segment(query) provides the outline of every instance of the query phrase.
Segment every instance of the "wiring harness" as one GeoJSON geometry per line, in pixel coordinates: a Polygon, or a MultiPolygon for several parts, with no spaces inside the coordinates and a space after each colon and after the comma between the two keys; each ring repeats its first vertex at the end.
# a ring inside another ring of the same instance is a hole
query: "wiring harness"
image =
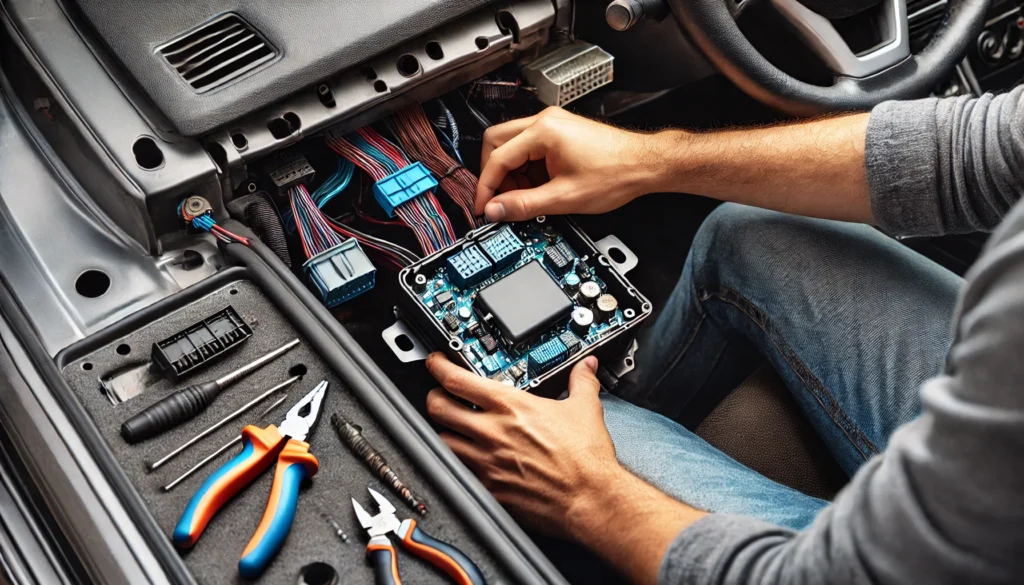
{"type": "MultiPolygon", "coordinates": [[[[477,178],[458,160],[451,157],[441,145],[428,117],[421,106],[417,104],[395,113],[388,121],[388,125],[410,157],[423,163],[438,179],[440,186],[462,210],[470,228],[479,226],[485,223],[482,217],[476,216],[474,210],[477,185],[477,178]]],[[[452,138],[444,135],[457,157],[458,130],[450,113],[441,104],[445,127],[452,129],[452,138]]]]}
{"type": "MultiPolygon", "coordinates": [[[[346,135],[327,134],[326,141],[329,147],[341,156],[363,169],[379,184],[412,164],[403,152],[395,145],[384,138],[371,127],[365,127],[346,135]]],[[[429,254],[453,245],[456,239],[451,223],[431,189],[396,206],[393,211],[413,232],[424,253],[429,254]]]]}
{"type": "Polygon", "coordinates": [[[205,198],[198,196],[190,196],[180,203],[177,210],[178,215],[195,229],[212,233],[220,240],[229,243],[235,242],[250,246],[249,240],[230,231],[217,224],[212,215],[212,206],[205,198]]]}

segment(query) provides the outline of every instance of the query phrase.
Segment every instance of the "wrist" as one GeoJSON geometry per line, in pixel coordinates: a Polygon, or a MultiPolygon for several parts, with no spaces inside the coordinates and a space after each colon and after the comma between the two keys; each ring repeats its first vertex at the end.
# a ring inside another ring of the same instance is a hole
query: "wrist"
{"type": "Polygon", "coordinates": [[[687,190],[684,181],[688,174],[688,168],[693,165],[693,154],[696,135],[687,131],[671,129],[660,131],[649,136],[646,155],[649,168],[656,171],[650,173],[645,187],[651,192],[683,192],[687,190]]]}
{"type": "Polygon", "coordinates": [[[584,481],[585,485],[574,497],[567,513],[567,528],[572,537],[580,543],[591,544],[590,540],[594,535],[602,534],[614,516],[621,514],[623,507],[637,488],[636,484],[646,485],[624,468],[617,464],[603,469],[584,481]]]}

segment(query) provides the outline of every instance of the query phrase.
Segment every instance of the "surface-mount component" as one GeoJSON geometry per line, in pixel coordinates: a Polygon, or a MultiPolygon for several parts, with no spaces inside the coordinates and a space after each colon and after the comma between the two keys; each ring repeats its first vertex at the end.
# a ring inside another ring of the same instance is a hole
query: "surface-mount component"
{"type": "Polygon", "coordinates": [[[521,258],[524,245],[507,224],[494,235],[481,241],[479,245],[494,265],[494,270],[501,270],[513,264],[521,258]]]}
{"type": "Polygon", "coordinates": [[[573,264],[574,258],[571,253],[567,253],[564,246],[554,245],[546,248],[544,256],[545,262],[551,269],[554,273],[560,276],[564,274],[573,268],[573,264]]]}
{"type": "Polygon", "coordinates": [[[529,262],[510,274],[481,290],[475,300],[475,310],[480,317],[498,330],[503,338],[512,346],[518,346],[533,339],[560,320],[567,319],[573,308],[573,303],[539,262],[529,262]]]}
{"type": "Polygon", "coordinates": [[[489,334],[485,334],[480,337],[480,343],[484,348],[487,353],[492,354],[498,350],[498,346],[497,342],[493,336],[489,334]]]}
{"type": "Polygon", "coordinates": [[[225,355],[251,337],[253,333],[252,329],[237,313],[232,307],[228,306],[221,311],[163,340],[154,343],[152,350],[152,369],[175,383],[182,377],[225,355]]]}
{"type": "Polygon", "coordinates": [[[528,370],[531,376],[536,376],[565,361],[568,357],[569,353],[567,348],[560,338],[554,338],[531,350],[529,354],[528,359],[528,370]]]}
{"type": "Polygon", "coordinates": [[[447,329],[453,333],[458,331],[460,326],[457,318],[451,313],[446,313],[443,318],[443,322],[447,329]]]}
{"type": "Polygon", "coordinates": [[[449,280],[456,286],[462,289],[468,288],[481,282],[491,276],[492,270],[492,263],[477,246],[472,245],[449,257],[446,262],[446,274],[449,280]]]}
{"type": "Polygon", "coordinates": [[[582,344],[579,338],[571,331],[565,331],[559,336],[559,340],[566,346],[569,356],[575,355],[580,349],[582,344]]]}
{"type": "Polygon", "coordinates": [[[453,301],[453,297],[451,293],[447,291],[443,291],[434,296],[434,300],[440,308],[447,308],[447,305],[453,301]]]}
{"type": "Polygon", "coordinates": [[[564,290],[570,295],[575,295],[578,291],[581,283],[581,279],[576,273],[572,272],[565,275],[564,280],[564,290]]]}

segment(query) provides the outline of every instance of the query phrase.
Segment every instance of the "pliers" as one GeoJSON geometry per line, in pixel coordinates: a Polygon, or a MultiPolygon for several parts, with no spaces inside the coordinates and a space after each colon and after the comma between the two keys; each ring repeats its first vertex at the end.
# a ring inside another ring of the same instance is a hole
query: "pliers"
{"type": "Polygon", "coordinates": [[[322,381],[288,411],[280,426],[269,425],[266,429],[250,425],[242,429],[243,448],[240,454],[210,475],[190,500],[173,532],[172,539],[176,546],[183,549],[192,547],[216,513],[244,487],[253,481],[276,460],[277,464],[267,506],[259,526],[242,554],[238,566],[240,577],[252,579],[260,575],[284,543],[295,517],[300,484],[318,471],[318,459],[310,453],[310,445],[305,441],[318,420],[328,383],[322,381]]]}
{"type": "Polygon", "coordinates": [[[458,585],[486,585],[486,581],[478,567],[460,550],[451,545],[431,537],[418,527],[414,519],[399,521],[395,515],[396,509],[384,496],[372,489],[367,489],[378,504],[379,512],[376,516],[371,516],[353,497],[352,502],[358,520],[370,537],[366,550],[368,558],[375,569],[375,585],[401,585],[401,579],[398,571],[396,551],[388,536],[389,532],[396,534],[406,550],[446,573],[458,585]]]}

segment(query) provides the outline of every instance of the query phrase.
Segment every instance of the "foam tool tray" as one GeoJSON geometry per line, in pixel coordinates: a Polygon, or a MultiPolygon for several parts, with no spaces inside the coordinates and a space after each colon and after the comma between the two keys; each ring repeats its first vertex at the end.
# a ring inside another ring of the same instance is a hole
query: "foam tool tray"
{"type": "MultiPolygon", "coordinates": [[[[356,398],[343,381],[313,350],[309,342],[251,281],[227,281],[192,302],[113,339],[109,343],[64,363],[62,374],[164,534],[169,537],[189,499],[205,478],[239,450],[234,448],[168,493],[161,492],[161,487],[238,434],[244,424],[280,424],[287,409],[322,380],[330,382],[321,419],[309,440],[320,463],[320,470],[300,493],[296,517],[282,550],[257,583],[295,584],[301,566],[319,560],[336,567],[344,583],[373,583],[373,571],[364,558],[366,538],[352,512],[351,496],[370,508],[368,486],[387,496],[395,505],[401,519],[415,514],[391,492],[340,441],[328,420],[335,411],[362,427],[364,436],[383,454],[393,469],[428,504],[429,514],[417,520],[433,535],[462,549],[480,567],[490,585],[515,582],[442,496],[356,398]],[[162,380],[124,403],[113,406],[100,390],[99,379],[107,373],[147,359],[151,345],[229,306],[233,307],[253,330],[252,338],[224,358],[178,384],[162,380]],[[303,342],[297,348],[223,392],[207,410],[194,419],[154,439],[131,446],[121,439],[118,428],[125,419],[185,384],[216,378],[296,338],[303,342]],[[257,419],[266,406],[260,405],[154,472],[147,474],[146,463],[154,461],[272,386],[301,371],[305,378],[289,390],[287,400],[261,420],[257,419]],[[339,540],[324,514],[330,515],[350,537],[348,545],[339,540]]],[[[180,555],[196,582],[206,585],[243,582],[237,572],[237,560],[259,523],[268,498],[273,472],[269,469],[221,510],[192,549],[180,555]]],[[[449,584],[448,578],[420,560],[399,551],[399,564],[406,583],[449,584]]]]}

